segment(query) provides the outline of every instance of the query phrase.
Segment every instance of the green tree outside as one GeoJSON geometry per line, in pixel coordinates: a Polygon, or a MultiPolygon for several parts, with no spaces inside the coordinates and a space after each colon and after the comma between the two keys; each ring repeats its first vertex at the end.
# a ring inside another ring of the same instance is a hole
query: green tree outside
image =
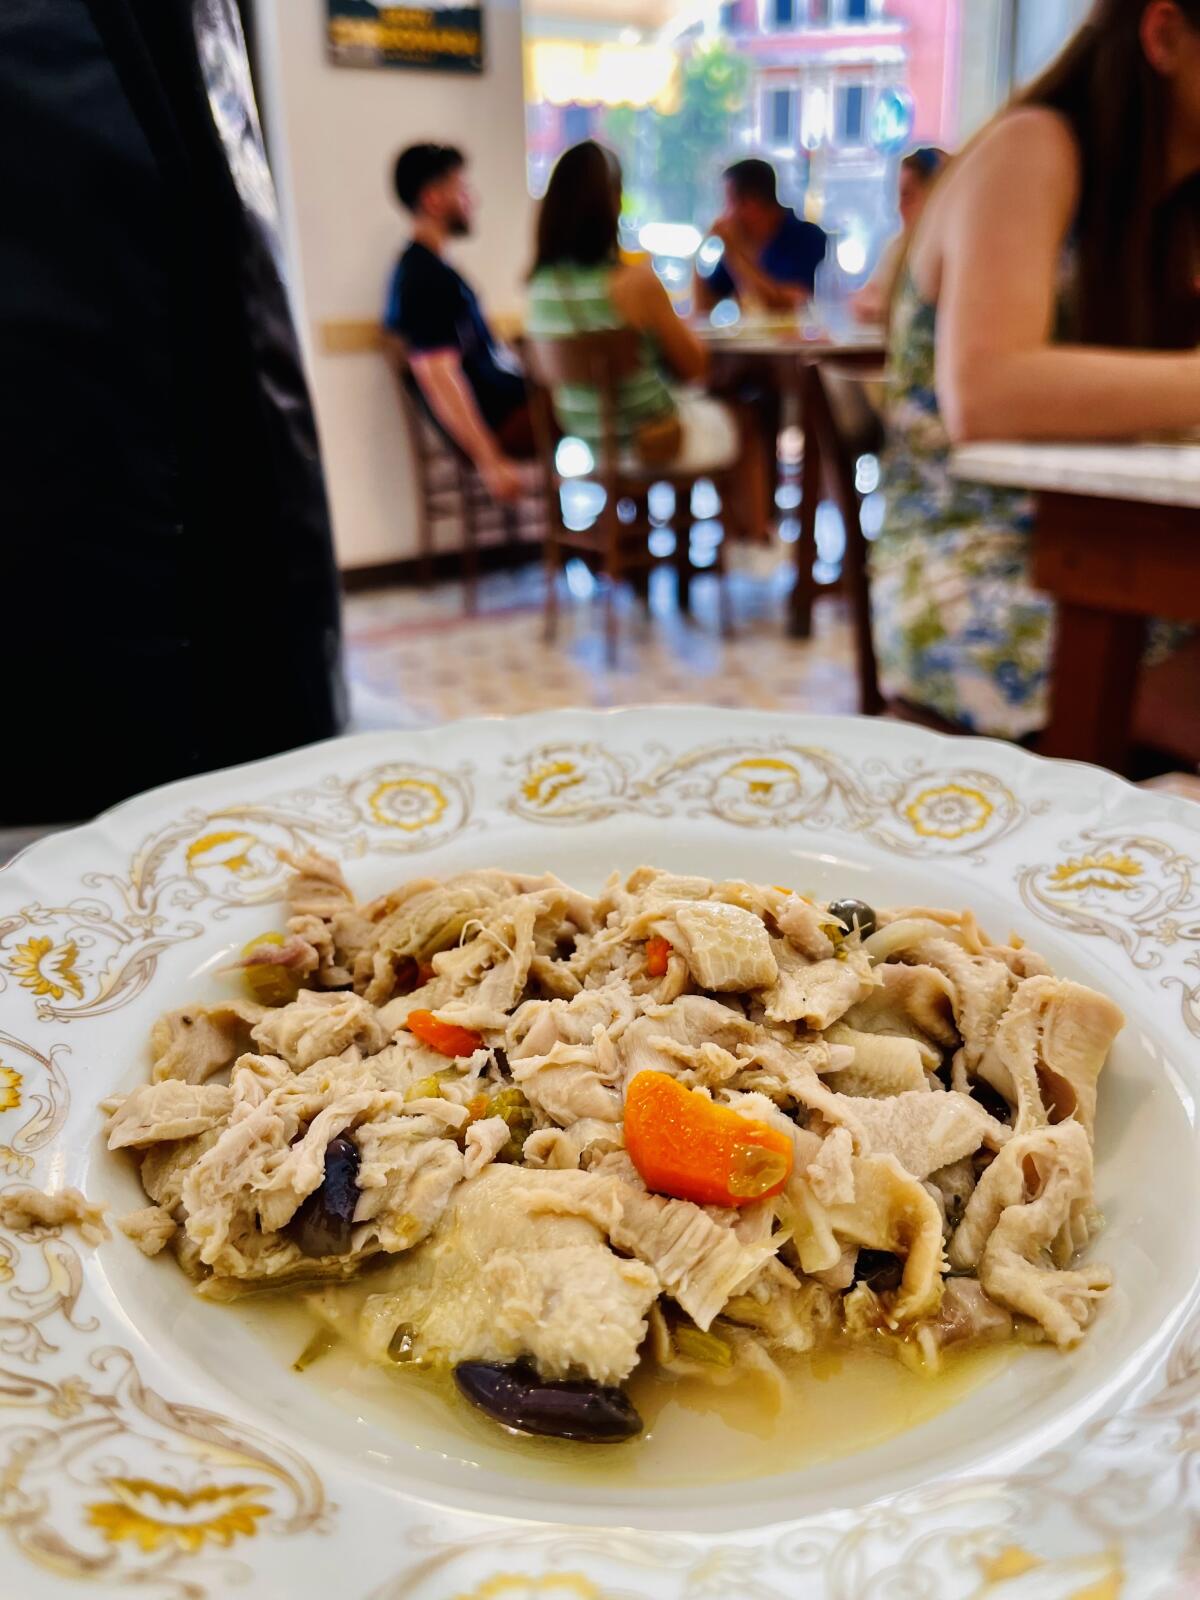
{"type": "Polygon", "coordinates": [[[641,219],[704,224],[710,220],[720,169],[735,156],[734,138],[745,114],[750,73],[747,62],[721,39],[699,44],[682,62],[679,107],[669,115],[652,109],[614,108],[606,116],[604,134],[623,161],[632,209],[641,213],[641,219]]]}

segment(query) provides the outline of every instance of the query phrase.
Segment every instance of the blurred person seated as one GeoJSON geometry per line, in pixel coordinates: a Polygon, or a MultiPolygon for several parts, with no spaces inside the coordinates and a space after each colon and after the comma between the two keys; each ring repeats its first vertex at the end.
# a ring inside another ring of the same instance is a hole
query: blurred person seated
{"type": "Polygon", "coordinates": [[[939,181],[916,230],[893,304],[884,523],[871,557],[874,627],[883,693],[973,731],[1016,739],[1034,736],[1047,722],[1055,620],[1053,603],[1033,587],[1030,571],[1031,499],[1027,494],[956,480],[948,470],[952,444],[977,440],[1119,439],[1192,428],[1200,417],[1200,312],[1195,249],[1200,223],[1200,0],[1100,0],[1089,20],[1049,70],[983,131],[939,181]]]}
{"type": "Polygon", "coordinates": [[[936,147],[922,147],[907,154],[900,163],[898,183],[898,206],[902,230],[886,243],[871,278],[851,299],[851,309],[856,321],[866,325],[882,324],[888,320],[892,301],[916,226],[920,219],[933,186],[948,161],[947,153],[936,147]]]}
{"type": "Polygon", "coordinates": [[[697,307],[705,312],[722,300],[732,297],[768,310],[787,311],[806,303],[813,295],[817,270],[826,256],[827,240],[823,230],[779,203],[775,170],[767,161],[751,157],[732,164],[723,172],[727,207],[710,229],[710,235],[723,242],[722,256],[707,272],[698,263],[694,285],[697,307]]]}
{"type": "Polygon", "coordinates": [[[471,234],[476,198],[466,178],[466,157],[455,147],[424,143],[406,148],[395,160],[394,187],[398,199],[414,218],[412,238],[393,271],[384,319],[385,330],[401,340],[419,394],[438,425],[474,464],[490,494],[499,502],[514,502],[524,491],[524,479],[517,461],[533,456],[532,428],[523,376],[511,356],[493,335],[473,289],[444,256],[448,242],[471,234]]]}
{"type": "MultiPolygon", "coordinates": [[[[728,467],[739,454],[739,435],[734,414],[722,402],[677,386],[701,381],[707,368],[707,352],[691,328],[678,317],[665,289],[648,263],[623,263],[619,252],[618,227],[622,201],[622,174],[616,155],[590,140],[566,150],[555,165],[537,219],[535,258],[529,284],[527,327],[531,339],[565,339],[588,332],[633,328],[643,332],[644,359],[638,370],[620,381],[616,395],[618,440],[656,464],[698,473],[728,467]]],[[[601,396],[593,385],[571,385],[557,389],[551,398],[562,431],[583,439],[595,450],[601,442],[601,396]]]]}

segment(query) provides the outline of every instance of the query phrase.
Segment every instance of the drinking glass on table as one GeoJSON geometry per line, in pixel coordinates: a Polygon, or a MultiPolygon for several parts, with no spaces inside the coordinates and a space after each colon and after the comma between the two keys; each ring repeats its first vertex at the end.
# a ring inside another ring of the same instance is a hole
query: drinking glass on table
{"type": "Polygon", "coordinates": [[[850,307],[851,283],[848,275],[840,264],[835,243],[832,237],[825,257],[816,270],[813,295],[808,307],[810,327],[805,328],[810,337],[835,339],[848,331],[852,320],[850,307]]]}

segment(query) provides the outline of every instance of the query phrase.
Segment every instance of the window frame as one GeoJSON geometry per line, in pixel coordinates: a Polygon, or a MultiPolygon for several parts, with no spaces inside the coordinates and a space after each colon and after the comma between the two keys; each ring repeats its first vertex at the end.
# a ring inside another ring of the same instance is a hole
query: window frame
{"type": "Polygon", "coordinates": [[[785,22],[780,22],[777,17],[777,10],[780,0],[759,0],[760,30],[765,33],[784,33],[794,31],[802,25],[802,0],[785,0],[791,9],[791,19],[785,22]]]}
{"type": "Polygon", "coordinates": [[[801,90],[798,84],[774,83],[768,82],[762,86],[762,101],[760,109],[760,124],[762,145],[773,152],[786,151],[791,152],[796,149],[799,139],[801,120],[801,90]],[[787,132],[781,139],[775,133],[774,108],[777,103],[776,96],[786,96],[789,107],[787,132]]]}
{"type": "Polygon", "coordinates": [[[865,81],[837,83],[834,93],[833,142],[840,149],[860,149],[866,144],[869,119],[870,95],[872,86],[865,81]],[[857,133],[852,136],[848,131],[848,118],[843,116],[843,110],[847,109],[853,94],[858,94],[859,113],[857,133]]]}

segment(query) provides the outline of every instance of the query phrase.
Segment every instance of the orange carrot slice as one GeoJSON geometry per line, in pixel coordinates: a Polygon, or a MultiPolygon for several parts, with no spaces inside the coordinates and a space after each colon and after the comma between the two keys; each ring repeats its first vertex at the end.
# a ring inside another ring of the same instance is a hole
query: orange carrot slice
{"type": "Polygon", "coordinates": [[[408,1015],[405,1025],[418,1039],[443,1055],[450,1057],[469,1056],[483,1046],[482,1036],[474,1031],[443,1020],[428,1010],[417,1010],[408,1015]]]}
{"type": "Polygon", "coordinates": [[[700,1204],[739,1207],[780,1192],[789,1178],[795,1151],[788,1135],[761,1121],[749,1119],[686,1087],[665,1073],[645,1069],[634,1076],[627,1089],[624,1126],[627,1152],[650,1191],[700,1204]]]}
{"type": "Polygon", "coordinates": [[[654,935],[646,941],[645,951],[646,955],[646,974],[651,977],[661,977],[667,973],[669,957],[673,947],[667,939],[654,935]]]}

